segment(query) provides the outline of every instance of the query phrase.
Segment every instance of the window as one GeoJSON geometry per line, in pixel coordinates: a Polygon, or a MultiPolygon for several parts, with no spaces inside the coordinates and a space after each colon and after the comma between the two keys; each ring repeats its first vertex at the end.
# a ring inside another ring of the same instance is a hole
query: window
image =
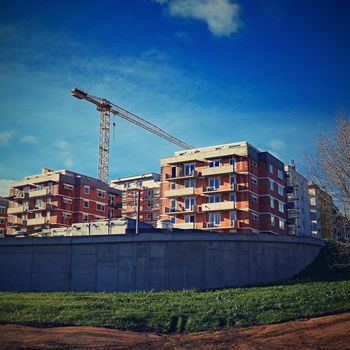
{"type": "Polygon", "coordinates": [[[4,224],[4,221],[6,221],[2,218],[0,218],[0,224],[4,224]]]}
{"type": "Polygon", "coordinates": [[[220,165],[220,160],[212,160],[208,162],[208,166],[211,167],[219,167],[220,165]]]}
{"type": "Polygon", "coordinates": [[[273,168],[272,164],[269,164],[269,173],[273,174],[273,168]]]}
{"type": "Polygon", "coordinates": [[[171,166],[171,178],[175,178],[177,174],[177,167],[175,166],[171,166]]]}
{"type": "Polygon", "coordinates": [[[260,220],[259,219],[259,215],[258,215],[254,213],[252,213],[252,219],[256,221],[260,220]]]}
{"type": "Polygon", "coordinates": [[[286,229],[285,228],[285,222],[284,221],[280,219],[279,222],[279,228],[282,230],[286,229]]]}
{"type": "Polygon", "coordinates": [[[270,197],[270,206],[271,208],[275,208],[274,202],[275,202],[274,198],[270,197]]]}
{"type": "Polygon", "coordinates": [[[84,194],[90,194],[90,186],[84,185],[84,194]]]}
{"type": "Polygon", "coordinates": [[[104,212],[105,210],[105,206],[106,205],[102,204],[97,203],[96,207],[97,211],[101,211],[104,212]]]}
{"type": "Polygon", "coordinates": [[[270,179],[269,180],[269,187],[270,191],[274,191],[274,181],[270,179]]]}
{"type": "Polygon", "coordinates": [[[278,185],[278,194],[282,196],[284,195],[284,191],[283,187],[284,186],[278,185]]]}
{"type": "Polygon", "coordinates": [[[147,204],[147,208],[149,209],[153,209],[153,202],[152,201],[148,201],[147,204]]]}
{"type": "Polygon", "coordinates": [[[89,201],[85,200],[83,200],[83,207],[85,208],[89,208],[89,201]]]}
{"type": "Polygon", "coordinates": [[[195,165],[194,163],[190,163],[188,164],[184,164],[184,176],[189,176],[193,174],[194,172],[195,165]]]}
{"type": "Polygon", "coordinates": [[[221,213],[219,212],[210,212],[209,215],[209,225],[207,226],[212,227],[219,226],[221,222],[221,213]]]}
{"type": "Polygon", "coordinates": [[[194,209],[195,199],[194,197],[189,197],[185,198],[185,209],[188,210],[192,210],[194,209]]]}
{"type": "Polygon", "coordinates": [[[113,195],[109,195],[109,205],[114,205],[115,203],[115,196],[113,195]]]}
{"type": "Polygon", "coordinates": [[[42,213],[40,212],[36,212],[35,214],[35,218],[41,218],[42,217],[42,213]]]}
{"type": "Polygon", "coordinates": [[[175,182],[171,182],[171,189],[176,189],[176,183],[175,182]]]}
{"type": "Polygon", "coordinates": [[[252,194],[251,197],[253,202],[258,203],[258,197],[257,196],[252,194]]]}
{"type": "Polygon", "coordinates": [[[275,226],[275,216],[273,215],[271,215],[271,225],[274,226],[275,226]]]}
{"type": "Polygon", "coordinates": [[[252,176],[251,178],[251,182],[255,185],[259,184],[258,183],[258,181],[256,177],[252,176]]]}
{"type": "Polygon", "coordinates": [[[235,193],[230,193],[229,196],[229,201],[231,201],[235,202],[236,201],[236,197],[235,193]]]}
{"type": "Polygon", "coordinates": [[[176,217],[174,216],[173,217],[172,216],[170,220],[172,223],[176,223],[176,217]]]}
{"type": "Polygon", "coordinates": [[[113,208],[109,208],[108,213],[108,218],[113,218],[114,216],[114,209],[113,208]]]}
{"type": "Polygon", "coordinates": [[[71,214],[67,212],[62,212],[62,217],[66,219],[67,218],[71,218],[71,214]]]}
{"type": "Polygon", "coordinates": [[[257,162],[253,160],[252,159],[251,164],[253,167],[257,167],[257,162]]]}
{"type": "Polygon", "coordinates": [[[147,190],[147,196],[151,197],[152,195],[153,197],[153,190],[147,190]]]}
{"type": "Polygon", "coordinates": [[[73,186],[69,184],[65,183],[63,184],[64,188],[64,189],[71,190],[73,189],[73,186]]]}
{"type": "Polygon", "coordinates": [[[312,206],[316,206],[316,198],[315,197],[311,197],[310,199],[310,203],[312,206]]]}
{"type": "Polygon", "coordinates": [[[176,211],[176,200],[175,199],[171,199],[170,201],[170,205],[171,211],[176,211]]]}
{"type": "Polygon", "coordinates": [[[236,179],[235,175],[231,175],[230,178],[230,188],[233,189],[234,189],[234,185],[236,181],[236,179]]]}
{"type": "Polygon", "coordinates": [[[5,213],[5,207],[0,207],[0,213],[5,213]]]}
{"type": "Polygon", "coordinates": [[[42,190],[44,187],[44,185],[42,184],[38,184],[36,187],[37,190],[42,190]]]}
{"type": "Polygon", "coordinates": [[[186,188],[195,187],[195,182],[192,178],[191,180],[186,180],[184,181],[184,185],[186,188]]]}
{"type": "Polygon", "coordinates": [[[40,207],[42,203],[42,199],[41,198],[37,198],[35,201],[35,207],[36,209],[40,208],[40,207]]]}
{"type": "Polygon", "coordinates": [[[194,223],[195,221],[195,216],[193,215],[186,215],[184,216],[185,222],[186,223],[194,223]]]}
{"type": "Polygon", "coordinates": [[[106,192],[102,190],[98,189],[97,190],[97,197],[101,198],[105,198],[106,194],[106,192]]]}
{"type": "Polygon", "coordinates": [[[279,210],[280,212],[284,212],[284,204],[281,202],[277,203],[279,204],[279,210]]]}
{"type": "Polygon", "coordinates": [[[63,203],[68,204],[72,204],[72,199],[68,198],[63,197],[65,198],[63,198],[63,203]]]}
{"type": "Polygon", "coordinates": [[[229,161],[229,164],[234,166],[235,164],[235,158],[233,157],[231,157],[229,161]]]}
{"type": "Polygon", "coordinates": [[[278,169],[278,177],[279,179],[283,179],[283,171],[280,169],[278,169]]]}
{"type": "Polygon", "coordinates": [[[230,211],[229,216],[230,214],[230,226],[232,227],[236,226],[235,225],[236,216],[234,211],[230,211]]]}
{"type": "Polygon", "coordinates": [[[220,181],[219,177],[212,177],[210,178],[209,179],[209,190],[219,189],[220,185],[220,181]]]}
{"type": "Polygon", "coordinates": [[[88,222],[88,215],[87,214],[83,214],[82,217],[82,221],[84,222],[88,222]]]}
{"type": "Polygon", "coordinates": [[[209,196],[209,203],[216,203],[220,202],[220,195],[213,195],[209,196]]]}
{"type": "Polygon", "coordinates": [[[52,183],[50,182],[48,182],[48,193],[51,194],[52,190],[52,183]]]}

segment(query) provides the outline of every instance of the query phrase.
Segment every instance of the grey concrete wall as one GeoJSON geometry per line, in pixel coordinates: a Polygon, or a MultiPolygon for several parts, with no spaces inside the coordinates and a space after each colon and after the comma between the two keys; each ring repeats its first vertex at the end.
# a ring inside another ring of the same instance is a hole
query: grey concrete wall
{"type": "Polygon", "coordinates": [[[25,291],[114,291],[151,290],[200,288],[201,289],[248,285],[279,281],[293,276],[314,260],[324,243],[312,238],[265,235],[232,235],[216,233],[196,233],[182,232],[166,233],[156,232],[137,235],[41,238],[8,238],[0,240],[0,290],[25,291]]]}

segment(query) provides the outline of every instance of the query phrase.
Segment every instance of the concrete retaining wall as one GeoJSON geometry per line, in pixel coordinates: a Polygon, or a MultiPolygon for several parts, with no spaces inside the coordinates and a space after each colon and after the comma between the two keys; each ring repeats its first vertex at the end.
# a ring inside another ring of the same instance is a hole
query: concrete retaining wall
{"type": "Polygon", "coordinates": [[[4,239],[0,240],[0,290],[28,291],[122,291],[143,290],[184,289],[194,288],[201,289],[248,285],[261,283],[274,282],[292,277],[310,263],[317,255],[324,243],[318,239],[265,235],[234,235],[197,232],[180,232],[168,233],[156,232],[137,235],[81,237],[75,237],[4,239]]]}

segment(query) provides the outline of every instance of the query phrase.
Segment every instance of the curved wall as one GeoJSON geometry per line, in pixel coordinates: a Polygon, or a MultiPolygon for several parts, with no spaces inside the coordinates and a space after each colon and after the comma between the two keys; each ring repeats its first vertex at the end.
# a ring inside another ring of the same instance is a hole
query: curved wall
{"type": "Polygon", "coordinates": [[[216,233],[190,232],[175,232],[171,233],[155,232],[137,235],[78,237],[36,238],[8,238],[0,240],[0,290],[31,291],[122,291],[145,290],[184,289],[196,288],[201,289],[248,285],[278,281],[290,278],[307,266],[318,254],[324,243],[318,239],[267,235],[232,235],[216,233]]]}

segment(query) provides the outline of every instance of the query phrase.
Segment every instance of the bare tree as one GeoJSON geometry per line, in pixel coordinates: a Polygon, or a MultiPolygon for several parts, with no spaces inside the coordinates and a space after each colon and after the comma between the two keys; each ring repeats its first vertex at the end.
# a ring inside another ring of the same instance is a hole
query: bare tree
{"type": "Polygon", "coordinates": [[[310,176],[313,181],[320,189],[319,194],[325,202],[328,202],[328,209],[332,218],[332,225],[333,237],[337,239],[349,241],[350,235],[350,119],[342,113],[337,116],[335,128],[334,136],[330,137],[324,134],[320,135],[317,141],[316,156],[314,161],[309,155],[305,156],[309,166],[310,176]]]}

